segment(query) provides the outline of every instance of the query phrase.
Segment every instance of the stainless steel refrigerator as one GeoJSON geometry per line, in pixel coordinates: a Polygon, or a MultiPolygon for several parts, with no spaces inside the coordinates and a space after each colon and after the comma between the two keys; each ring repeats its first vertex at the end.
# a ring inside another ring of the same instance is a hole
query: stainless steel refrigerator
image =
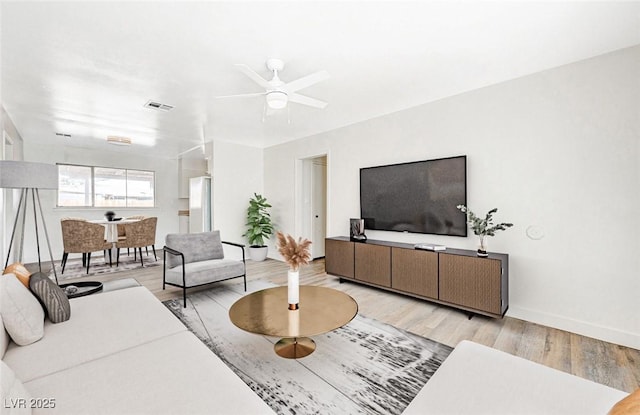
{"type": "Polygon", "coordinates": [[[189,203],[189,233],[203,232],[212,230],[211,186],[211,177],[203,176],[201,177],[195,177],[190,179],[189,203]]]}

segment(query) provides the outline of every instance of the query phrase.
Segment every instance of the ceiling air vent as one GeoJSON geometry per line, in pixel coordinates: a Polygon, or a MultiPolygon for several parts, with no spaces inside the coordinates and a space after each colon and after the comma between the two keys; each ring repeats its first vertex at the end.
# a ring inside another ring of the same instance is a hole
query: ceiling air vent
{"type": "Polygon", "coordinates": [[[69,134],[56,132],[55,135],[60,137],[71,138],[71,135],[69,134]]]}
{"type": "Polygon", "coordinates": [[[164,104],[157,102],[149,100],[145,105],[144,103],[144,107],[152,109],[166,112],[172,110],[174,107],[172,105],[164,104]]]}

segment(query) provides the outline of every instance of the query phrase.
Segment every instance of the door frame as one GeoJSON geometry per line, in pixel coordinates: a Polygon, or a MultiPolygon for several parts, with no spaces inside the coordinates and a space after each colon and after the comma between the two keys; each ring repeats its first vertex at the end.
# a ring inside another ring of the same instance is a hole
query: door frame
{"type": "MultiPolygon", "coordinates": [[[[308,194],[305,189],[305,181],[311,177],[304,171],[311,166],[313,159],[325,157],[327,170],[326,180],[325,209],[326,213],[325,232],[327,236],[330,234],[331,202],[331,191],[330,156],[329,151],[323,151],[305,156],[296,159],[295,168],[294,208],[294,231],[296,235],[311,239],[311,227],[312,214],[310,210],[310,201],[304,199],[308,194]]],[[[324,241],[320,242],[316,241],[311,241],[315,243],[324,243],[324,241]]]]}

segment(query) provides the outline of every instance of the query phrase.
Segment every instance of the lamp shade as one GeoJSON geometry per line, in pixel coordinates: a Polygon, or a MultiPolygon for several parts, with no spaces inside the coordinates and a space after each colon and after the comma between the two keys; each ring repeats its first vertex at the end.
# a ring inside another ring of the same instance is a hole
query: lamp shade
{"type": "Polygon", "coordinates": [[[56,165],[36,162],[14,161],[0,160],[0,188],[23,188],[46,189],[58,189],[58,170],[56,165]]]}

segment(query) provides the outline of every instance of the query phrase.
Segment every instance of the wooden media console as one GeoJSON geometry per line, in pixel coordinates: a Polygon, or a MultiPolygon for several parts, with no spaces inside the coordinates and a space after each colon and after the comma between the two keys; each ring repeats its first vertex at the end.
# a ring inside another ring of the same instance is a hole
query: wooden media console
{"type": "Polygon", "coordinates": [[[449,248],[442,251],[417,250],[412,244],[375,240],[352,242],[348,237],[325,238],[325,268],[327,273],[348,280],[423,299],[474,313],[500,318],[505,314],[508,308],[508,254],[490,253],[487,258],[478,257],[475,251],[449,248]]]}

